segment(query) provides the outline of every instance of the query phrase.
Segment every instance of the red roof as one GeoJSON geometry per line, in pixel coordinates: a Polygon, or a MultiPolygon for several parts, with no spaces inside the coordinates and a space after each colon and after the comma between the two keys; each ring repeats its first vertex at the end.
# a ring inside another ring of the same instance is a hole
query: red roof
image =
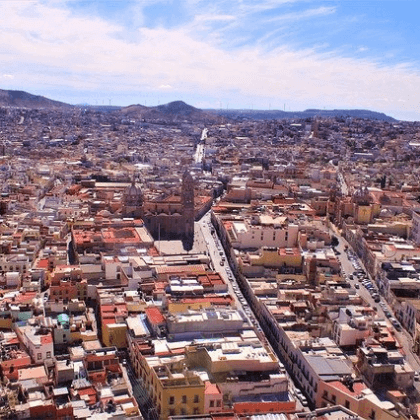
{"type": "Polygon", "coordinates": [[[53,339],[52,341],[52,336],[50,335],[42,335],[41,338],[41,344],[47,344],[52,343],[53,339]]]}
{"type": "Polygon", "coordinates": [[[368,388],[366,384],[362,382],[354,382],[353,385],[352,390],[351,390],[345,385],[340,381],[332,381],[327,383],[329,385],[348,395],[355,397],[361,394],[362,391],[368,388]]]}
{"type": "Polygon", "coordinates": [[[205,383],[205,394],[208,395],[215,395],[215,394],[219,395],[222,393],[217,385],[218,384],[212,384],[211,382],[207,381],[205,383]]]}
{"type": "Polygon", "coordinates": [[[37,268],[48,268],[48,259],[40,259],[37,264],[37,268]]]}
{"type": "Polygon", "coordinates": [[[80,396],[86,395],[90,398],[89,399],[87,403],[88,405],[92,405],[96,403],[97,401],[97,394],[94,388],[92,387],[87,387],[89,388],[80,389],[77,391],[80,396]]]}
{"type": "Polygon", "coordinates": [[[159,308],[156,307],[146,308],[145,312],[148,319],[151,324],[160,324],[165,322],[165,318],[159,309],[159,308]]]}
{"type": "Polygon", "coordinates": [[[14,303],[22,304],[27,303],[31,303],[34,298],[35,298],[37,293],[36,292],[26,291],[22,293],[21,293],[15,297],[15,299],[14,303]]]}

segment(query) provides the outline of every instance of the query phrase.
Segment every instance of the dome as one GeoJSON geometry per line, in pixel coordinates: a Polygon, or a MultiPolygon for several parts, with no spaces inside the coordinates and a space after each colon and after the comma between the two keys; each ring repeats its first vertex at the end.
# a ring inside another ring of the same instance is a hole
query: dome
{"type": "Polygon", "coordinates": [[[141,188],[136,186],[134,180],[131,185],[127,187],[124,193],[124,201],[127,206],[141,206],[143,201],[143,194],[141,188]]]}
{"type": "Polygon", "coordinates": [[[104,209],[105,210],[102,210],[98,212],[98,216],[106,217],[110,217],[111,215],[111,214],[108,210],[104,209]]]}
{"type": "Polygon", "coordinates": [[[367,187],[363,188],[364,187],[361,187],[355,191],[353,195],[353,200],[358,204],[365,205],[369,203],[370,203],[371,199],[369,191],[367,187]]]}
{"type": "Polygon", "coordinates": [[[133,181],[132,183],[125,191],[125,195],[128,196],[137,196],[142,195],[142,192],[139,186],[138,188],[133,181]]]}
{"type": "Polygon", "coordinates": [[[383,218],[390,218],[394,216],[394,212],[391,210],[385,208],[380,211],[380,217],[383,218]]]}

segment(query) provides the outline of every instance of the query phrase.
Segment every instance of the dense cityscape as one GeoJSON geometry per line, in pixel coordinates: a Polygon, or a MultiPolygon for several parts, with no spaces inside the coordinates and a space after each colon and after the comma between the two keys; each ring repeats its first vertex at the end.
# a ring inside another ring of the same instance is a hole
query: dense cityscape
{"type": "Polygon", "coordinates": [[[420,405],[420,144],[420,122],[361,118],[345,113],[275,118],[244,113],[204,111],[179,102],[157,107],[90,107],[31,101],[23,95],[18,105],[3,104],[0,109],[0,380],[0,419],[159,419],[252,420],[345,419],[398,420],[418,418],[420,405]]]}

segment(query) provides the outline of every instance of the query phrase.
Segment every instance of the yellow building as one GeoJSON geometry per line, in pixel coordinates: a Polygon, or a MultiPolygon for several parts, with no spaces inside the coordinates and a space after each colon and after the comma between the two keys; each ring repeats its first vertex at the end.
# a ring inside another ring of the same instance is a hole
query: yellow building
{"type": "Polygon", "coordinates": [[[355,212],[354,217],[355,223],[360,224],[366,224],[371,223],[372,219],[372,209],[371,205],[356,205],[355,208],[355,212]]]}
{"type": "Polygon", "coordinates": [[[184,313],[190,310],[199,310],[204,308],[208,308],[212,307],[212,303],[210,299],[204,299],[206,298],[191,300],[193,299],[188,299],[174,300],[169,298],[167,301],[168,313],[184,313]]]}
{"type": "Polygon", "coordinates": [[[168,358],[160,358],[156,356],[147,356],[140,359],[140,374],[143,379],[158,413],[160,419],[166,419],[170,416],[181,415],[198,415],[204,413],[205,384],[198,375],[186,369],[183,356],[168,358]]]}
{"type": "Polygon", "coordinates": [[[0,317],[0,329],[4,329],[11,330],[12,328],[13,320],[11,315],[9,314],[8,314],[5,316],[0,317]]]}
{"type": "Polygon", "coordinates": [[[75,342],[81,340],[84,342],[87,341],[93,341],[98,339],[98,337],[96,331],[79,329],[77,329],[73,331],[70,331],[71,342],[75,342]]]}
{"type": "Polygon", "coordinates": [[[275,267],[279,268],[284,266],[293,267],[302,267],[303,258],[298,248],[286,248],[266,247],[262,247],[259,255],[250,255],[250,261],[251,265],[260,265],[266,267],[275,267]]]}
{"type": "Polygon", "coordinates": [[[110,324],[102,324],[102,341],[105,346],[108,347],[114,346],[118,348],[127,348],[127,339],[126,335],[127,331],[127,323],[112,323],[110,324]]]}

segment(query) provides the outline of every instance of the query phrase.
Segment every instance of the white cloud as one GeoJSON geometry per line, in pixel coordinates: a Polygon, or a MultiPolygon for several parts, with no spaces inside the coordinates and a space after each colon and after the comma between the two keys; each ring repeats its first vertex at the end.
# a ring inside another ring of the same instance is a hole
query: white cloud
{"type": "Polygon", "coordinates": [[[228,21],[232,21],[236,19],[236,17],[231,15],[221,14],[201,14],[195,16],[195,20],[198,22],[208,22],[215,21],[213,22],[222,21],[220,22],[228,21]]]}
{"type": "Polygon", "coordinates": [[[1,78],[11,80],[15,79],[14,78],[14,76],[10,74],[5,74],[1,75],[1,78]]]}
{"type": "MultiPolygon", "coordinates": [[[[3,2],[0,20],[0,59],[4,75],[14,75],[15,79],[26,83],[15,88],[39,90],[43,86],[81,90],[131,92],[165,90],[170,91],[174,85],[179,95],[201,97],[203,102],[224,98],[224,102],[247,105],[252,101],[256,107],[272,103],[272,107],[282,107],[283,103],[290,104],[293,109],[312,107],[367,108],[384,112],[402,112],[417,109],[416,98],[420,97],[420,72],[409,64],[394,66],[381,65],[374,61],[342,57],[335,53],[321,54],[312,49],[296,51],[286,46],[267,52],[263,48],[249,47],[228,51],[223,49],[210,40],[198,39],[190,27],[173,29],[155,28],[140,28],[136,42],[123,38],[124,28],[101,19],[75,15],[60,6],[28,2],[3,2]],[[377,101],[386,97],[389,102],[377,101]],[[406,97],[404,105],[398,101],[406,97]]],[[[334,8],[322,8],[319,13],[332,13],[334,8]]],[[[227,15],[213,18],[229,21],[227,15]]]]}
{"type": "Polygon", "coordinates": [[[320,7],[313,9],[308,9],[303,11],[290,13],[281,14],[277,16],[267,19],[266,23],[267,22],[288,22],[288,23],[321,16],[325,16],[333,14],[337,11],[335,7],[320,7]]]}

